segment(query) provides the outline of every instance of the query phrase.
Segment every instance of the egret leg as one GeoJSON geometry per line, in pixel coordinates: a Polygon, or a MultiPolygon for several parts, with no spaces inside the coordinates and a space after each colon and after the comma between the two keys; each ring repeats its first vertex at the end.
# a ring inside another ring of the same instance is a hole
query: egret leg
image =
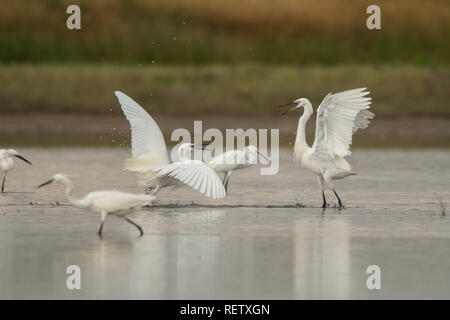
{"type": "Polygon", "coordinates": [[[317,179],[321,192],[322,192],[322,197],[323,201],[322,208],[326,208],[327,205],[324,191],[323,184],[324,180],[322,176],[318,174],[317,179]]]}
{"type": "Polygon", "coordinates": [[[99,228],[98,233],[99,237],[102,238],[102,231],[104,223],[103,221],[102,221],[99,228]]]}
{"type": "Polygon", "coordinates": [[[327,171],[324,176],[325,181],[326,181],[329,186],[333,191],[338,201],[339,207],[339,208],[343,208],[343,205],[341,200],[334,188],[333,184],[329,175],[327,171]]]}
{"type": "Polygon", "coordinates": [[[322,208],[324,208],[325,209],[327,205],[324,191],[322,189],[322,195],[323,201],[322,208]]]}
{"type": "Polygon", "coordinates": [[[332,189],[338,201],[339,207],[342,208],[343,206],[342,202],[340,198],[334,188],[332,189]]]}
{"type": "Polygon", "coordinates": [[[140,237],[142,237],[144,233],[141,227],[137,224],[131,220],[127,218],[124,218],[124,220],[125,220],[136,227],[139,231],[140,233],[140,237]]]}
{"type": "Polygon", "coordinates": [[[5,173],[2,184],[1,192],[4,193],[4,189],[5,185],[7,172],[5,172],[5,173]]]}
{"type": "Polygon", "coordinates": [[[102,232],[105,219],[107,215],[107,212],[101,212],[101,222],[98,232],[99,237],[102,238],[102,232]]]}
{"type": "Polygon", "coordinates": [[[228,184],[230,176],[232,172],[233,171],[228,171],[224,177],[223,184],[225,188],[225,191],[228,192],[227,187],[228,189],[228,184]]]}

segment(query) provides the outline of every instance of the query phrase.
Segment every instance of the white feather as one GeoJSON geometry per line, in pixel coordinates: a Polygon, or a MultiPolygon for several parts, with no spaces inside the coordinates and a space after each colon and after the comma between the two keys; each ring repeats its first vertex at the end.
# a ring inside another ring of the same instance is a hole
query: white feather
{"type": "Polygon", "coordinates": [[[214,199],[223,199],[226,195],[225,189],[221,181],[215,172],[209,166],[202,162],[197,160],[183,160],[185,161],[176,162],[159,169],[155,175],[151,180],[156,180],[167,177],[175,179],[214,199]]]}
{"type": "Polygon", "coordinates": [[[133,158],[144,156],[152,159],[152,163],[160,165],[164,165],[170,163],[166,146],[162,132],[151,116],[138,104],[132,99],[120,91],[116,91],[115,94],[118,99],[122,109],[131,126],[131,136],[132,154],[133,158]]]}
{"type": "Polygon", "coordinates": [[[367,91],[363,91],[367,88],[360,88],[333,94],[328,94],[324,99],[317,110],[316,137],[313,148],[317,150],[324,148],[328,150],[329,155],[333,158],[336,156],[343,157],[351,155],[350,148],[352,141],[352,136],[358,129],[367,127],[370,122],[369,119],[373,118],[374,114],[368,110],[371,103],[371,98],[365,97],[370,93],[367,91]]]}

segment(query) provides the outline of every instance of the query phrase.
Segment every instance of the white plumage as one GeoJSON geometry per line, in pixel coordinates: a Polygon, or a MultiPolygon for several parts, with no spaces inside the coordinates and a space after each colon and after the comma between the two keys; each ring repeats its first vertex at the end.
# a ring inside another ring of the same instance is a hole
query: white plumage
{"type": "Polygon", "coordinates": [[[352,141],[352,135],[359,129],[366,129],[374,115],[370,110],[371,98],[366,96],[370,93],[364,90],[367,88],[360,88],[333,94],[328,94],[322,101],[317,110],[316,127],[315,138],[313,146],[309,148],[305,138],[305,127],[308,120],[313,112],[312,106],[309,100],[305,98],[298,99],[288,104],[297,104],[286,112],[296,109],[300,107],[304,107],[304,112],[299,121],[294,150],[294,156],[295,160],[305,167],[317,174],[319,186],[322,192],[323,200],[323,207],[326,207],[326,201],[323,186],[324,180],[333,191],[337,198],[340,207],[343,207],[342,202],[335,190],[333,186],[332,180],[344,178],[357,173],[351,171],[351,166],[344,158],[351,155],[350,148],[352,141]]]}
{"type": "Polygon", "coordinates": [[[5,186],[7,173],[14,167],[14,157],[18,158],[31,165],[31,162],[26,159],[22,156],[14,149],[0,149],[0,172],[4,175],[2,183],[1,192],[4,193],[5,186]]]}
{"type": "Polygon", "coordinates": [[[224,187],[216,173],[206,164],[200,161],[194,160],[190,160],[188,154],[195,145],[185,143],[179,146],[178,151],[180,161],[174,163],[170,163],[169,157],[162,133],[156,123],[146,111],[138,104],[120,91],[115,92],[124,113],[130,123],[132,134],[132,158],[125,160],[124,165],[127,170],[136,174],[140,184],[146,187],[151,194],[155,194],[164,187],[186,185],[214,199],[220,199],[226,197],[226,192],[224,187]]]}
{"type": "Polygon", "coordinates": [[[115,93],[121,105],[123,112],[130,124],[131,129],[132,158],[147,157],[151,157],[155,163],[155,165],[165,165],[170,163],[166,146],[163,135],[159,127],[152,117],[138,104],[129,97],[120,91],[116,91],[115,93]]]}
{"type": "Polygon", "coordinates": [[[257,163],[258,157],[259,156],[263,157],[266,161],[270,162],[270,159],[269,159],[258,151],[257,147],[251,145],[246,147],[242,150],[231,150],[214,157],[208,164],[215,172],[220,173],[224,173],[223,185],[225,186],[225,190],[228,192],[228,187],[229,179],[233,171],[241,169],[246,168],[257,163]]]}
{"type": "Polygon", "coordinates": [[[66,195],[71,205],[76,207],[90,210],[101,214],[101,223],[98,233],[101,237],[104,222],[107,215],[110,214],[122,218],[139,229],[141,237],[143,235],[143,231],[141,227],[131,220],[126,217],[145,206],[151,204],[156,198],[155,196],[151,195],[134,194],[122,192],[116,190],[106,191],[97,191],[88,193],[84,198],[76,199],[73,195],[73,191],[74,187],[70,179],[66,176],[62,174],[55,174],[52,179],[40,185],[39,188],[54,182],[59,182],[66,186],[66,195]]]}
{"type": "Polygon", "coordinates": [[[312,148],[317,148],[326,147],[331,157],[337,156],[344,157],[351,155],[350,148],[352,141],[352,135],[360,128],[366,128],[370,122],[368,121],[374,116],[372,112],[365,110],[370,108],[371,98],[365,96],[370,93],[363,88],[346,91],[334,94],[328,94],[324,99],[317,109],[316,132],[316,139],[312,148]]]}

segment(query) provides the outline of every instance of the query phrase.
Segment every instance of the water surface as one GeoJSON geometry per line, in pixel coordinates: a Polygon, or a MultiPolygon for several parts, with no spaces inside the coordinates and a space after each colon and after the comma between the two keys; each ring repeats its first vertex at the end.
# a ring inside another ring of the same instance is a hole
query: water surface
{"type": "MultiPolygon", "coordinates": [[[[0,298],[53,298],[196,299],[240,299],[383,298],[450,298],[450,223],[448,217],[441,214],[440,198],[445,204],[449,201],[450,152],[446,150],[356,150],[350,159],[359,175],[337,182],[336,186],[347,208],[343,210],[319,208],[322,200],[313,174],[293,164],[288,149],[282,153],[279,175],[261,177],[257,168],[251,168],[232,174],[228,198],[222,201],[213,201],[190,189],[166,190],[159,193],[159,206],[146,209],[132,217],[143,227],[145,234],[141,239],[132,226],[112,216],[106,219],[103,241],[96,234],[99,222],[99,215],[68,206],[62,187],[54,185],[36,191],[35,186],[59,172],[78,175],[73,178],[79,196],[93,190],[117,189],[133,192],[140,192],[132,176],[122,170],[121,165],[129,151],[121,149],[88,149],[25,149],[21,150],[33,163],[32,167],[20,163],[8,176],[6,194],[0,196],[0,298]],[[368,290],[366,286],[366,268],[370,265],[380,265],[382,276],[382,290],[368,290]],[[66,289],[66,267],[74,264],[79,265],[82,273],[82,290],[66,289]],[[296,198],[302,191],[304,208],[296,208],[296,198]]],[[[329,201],[334,202],[333,194],[327,193],[329,201]]]]}

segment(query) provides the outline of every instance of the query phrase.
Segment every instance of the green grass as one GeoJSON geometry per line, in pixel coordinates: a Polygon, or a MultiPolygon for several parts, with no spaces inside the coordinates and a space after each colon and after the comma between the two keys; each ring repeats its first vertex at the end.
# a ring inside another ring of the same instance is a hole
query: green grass
{"type": "Polygon", "coordinates": [[[366,0],[355,1],[335,0],[318,1],[310,0],[286,0],[275,3],[271,0],[230,0],[226,1],[190,0],[79,0],[69,3],[80,4],[82,15],[82,29],[78,31],[68,31],[65,25],[67,1],[43,0],[38,1],[20,0],[0,0],[0,62],[5,63],[27,62],[32,63],[96,63],[145,64],[154,61],[158,64],[216,64],[239,63],[293,64],[301,66],[308,64],[336,65],[341,63],[368,64],[410,64],[433,65],[448,64],[450,60],[450,42],[446,41],[450,27],[450,7],[448,2],[440,0],[399,0],[377,1],[382,9],[382,30],[372,31],[367,29],[365,23],[367,16],[365,9],[374,1],[366,0]]]}
{"type": "Polygon", "coordinates": [[[387,116],[410,115],[427,115],[450,116],[448,105],[450,98],[450,67],[442,67],[341,65],[332,67],[316,66],[299,67],[252,64],[201,66],[169,66],[147,65],[141,66],[107,65],[46,65],[14,64],[0,66],[0,112],[48,112],[105,113],[111,110],[117,112],[118,103],[114,95],[115,90],[123,91],[145,107],[150,107],[153,113],[179,116],[197,114],[252,115],[264,115],[279,114],[278,105],[300,97],[308,97],[316,107],[327,93],[364,86],[368,87],[373,98],[373,108],[377,115],[387,116]]]}

